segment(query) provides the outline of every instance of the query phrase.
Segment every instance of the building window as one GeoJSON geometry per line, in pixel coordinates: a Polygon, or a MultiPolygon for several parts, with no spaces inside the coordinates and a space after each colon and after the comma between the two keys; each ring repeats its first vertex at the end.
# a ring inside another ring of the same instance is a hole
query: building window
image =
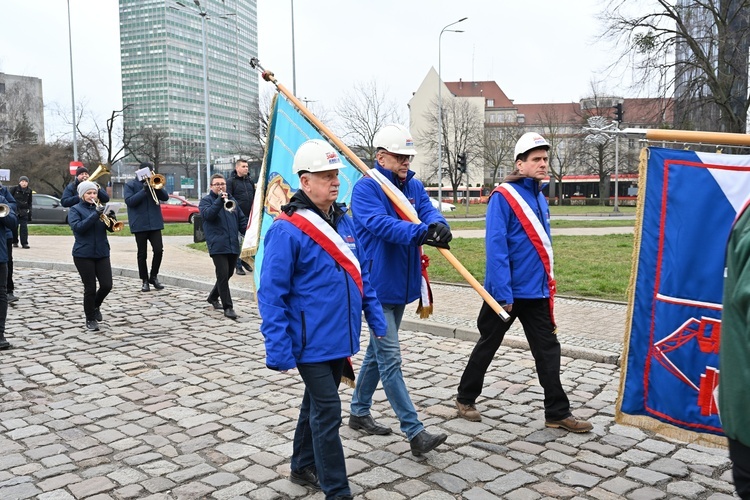
{"type": "Polygon", "coordinates": [[[487,107],[494,107],[494,99],[487,99],[487,107]]]}

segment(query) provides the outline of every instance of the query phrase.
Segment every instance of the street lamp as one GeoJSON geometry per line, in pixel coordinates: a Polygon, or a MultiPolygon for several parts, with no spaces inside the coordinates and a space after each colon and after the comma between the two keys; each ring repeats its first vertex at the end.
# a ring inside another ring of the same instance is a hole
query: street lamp
{"type": "Polygon", "coordinates": [[[72,44],[72,35],[70,15],[70,0],[68,0],[67,3],[68,20],[69,30],[69,41],[70,63],[71,89],[72,111],[73,135],[73,160],[78,162],[77,143],[76,111],[75,105],[74,88],[73,67],[72,44]]]}
{"type": "MultiPolygon", "coordinates": [[[[207,11],[202,7],[199,0],[193,0],[198,9],[198,13],[201,19],[203,62],[203,85],[204,89],[205,139],[206,182],[207,193],[210,182],[211,170],[210,151],[210,126],[209,103],[208,78],[207,73],[207,59],[206,36],[205,24],[207,15],[207,11]]],[[[185,4],[179,1],[174,2],[184,8],[188,8],[185,4]]]]}
{"type": "Polygon", "coordinates": [[[443,83],[441,73],[441,42],[442,34],[447,31],[460,33],[464,31],[460,30],[448,30],[449,27],[461,22],[465,21],[467,17],[458,20],[443,27],[439,35],[439,68],[438,72],[439,76],[438,89],[438,169],[438,204],[439,210],[442,210],[442,102],[441,91],[443,83]]]}

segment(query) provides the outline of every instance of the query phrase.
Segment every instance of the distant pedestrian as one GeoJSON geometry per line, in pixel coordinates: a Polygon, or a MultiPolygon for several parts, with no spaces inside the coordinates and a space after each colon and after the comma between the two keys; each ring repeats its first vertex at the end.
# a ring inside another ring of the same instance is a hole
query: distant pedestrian
{"type": "MultiPolygon", "coordinates": [[[[77,188],[80,183],[88,180],[89,176],[89,172],[87,168],[82,166],[77,168],[74,180],[67,185],[62,195],[60,204],[64,207],[72,207],[80,202],[80,198],[78,195],[77,188]]],[[[106,191],[97,184],[98,190],[97,198],[101,204],[105,204],[110,201],[110,198],[106,191]]]]}
{"type": "MultiPolygon", "coordinates": [[[[0,245],[0,350],[5,350],[12,347],[5,336],[6,332],[5,330],[8,306],[8,299],[6,291],[6,287],[8,268],[8,254],[6,245],[0,245]]],[[[0,218],[0,223],[6,231],[15,227],[17,223],[17,218],[13,209],[10,209],[4,217],[0,218]]],[[[13,203],[3,195],[2,190],[0,190],[0,204],[4,204],[10,207],[13,203]]]]}
{"type": "Polygon", "coordinates": [[[112,288],[113,282],[110,258],[110,248],[106,233],[111,230],[102,219],[105,206],[97,201],[97,197],[100,190],[96,182],[84,181],[78,184],[79,203],[69,209],[68,218],[69,224],[73,232],[75,240],[72,252],[74,263],[79,273],[84,287],[83,302],[87,331],[99,331],[99,323],[103,318],[100,307],[112,288]]]}
{"type": "Polygon", "coordinates": [[[240,251],[238,234],[246,231],[247,219],[242,212],[236,205],[236,201],[226,192],[226,181],[222,174],[213,174],[210,180],[210,192],[200,200],[199,207],[203,222],[203,227],[208,251],[214,263],[216,276],[216,283],[206,299],[215,309],[222,309],[226,318],[237,319],[237,315],[233,307],[233,303],[229,286],[229,280],[233,274],[240,251]]]}
{"type": "MultiPolygon", "coordinates": [[[[227,179],[227,193],[233,197],[237,202],[244,215],[249,218],[251,212],[255,191],[255,182],[249,177],[249,168],[247,160],[241,159],[236,161],[235,165],[235,169],[227,179]]],[[[236,265],[236,274],[241,275],[245,275],[245,269],[252,272],[252,268],[246,263],[239,258],[236,265]]],[[[239,235],[241,248],[243,237],[239,235]]]]}
{"type": "Polygon", "coordinates": [[[20,243],[24,249],[30,248],[28,241],[28,228],[27,224],[32,221],[32,191],[29,187],[29,178],[22,175],[19,179],[19,184],[15,186],[11,189],[11,193],[15,199],[18,212],[17,216],[18,220],[18,226],[13,228],[13,247],[18,248],[20,235],[20,243]]]}
{"type": "Polygon", "coordinates": [[[545,425],[578,433],[587,432],[593,428],[591,424],[572,415],[569,401],[560,380],[560,365],[561,349],[557,338],[553,312],[553,300],[555,289],[548,206],[540,182],[547,177],[549,144],[541,135],[529,132],[523,135],[515,145],[515,170],[490,195],[486,219],[486,253],[485,288],[512,318],[505,323],[485,301],[476,322],[481,336],[471,354],[460,381],[456,400],[459,416],[470,421],[481,421],[481,415],[474,404],[482,391],[486,372],[513,321],[518,318],[521,322],[535,362],[538,378],[544,391],[545,425]]]}
{"type": "Polygon", "coordinates": [[[741,499],[750,499],[750,396],[747,391],[750,386],[750,200],[740,212],[731,231],[727,248],[723,301],[720,352],[719,410],[722,427],[729,443],[729,455],[733,465],[733,478],[736,491],[741,499]]]}
{"type": "Polygon", "coordinates": [[[164,227],[163,217],[159,201],[167,201],[169,196],[165,188],[155,189],[149,185],[150,173],[147,177],[145,170],[153,173],[151,163],[141,163],[139,172],[143,173],[143,179],[135,178],[126,183],[124,189],[124,199],[127,207],[129,228],[135,239],[137,247],[137,259],[139,276],[142,281],[141,292],[149,292],[152,285],[157,291],[165,288],[159,281],[158,276],[163,256],[163,250],[162,231],[164,227]],[[150,273],[148,268],[147,257],[148,246],[150,242],[153,254],[150,273]]]}
{"type": "Polygon", "coordinates": [[[261,330],[265,340],[267,368],[284,372],[297,368],[305,386],[292,448],[291,482],[322,489],[326,499],[352,499],[339,431],[341,420],[341,404],[338,388],[347,359],[359,351],[362,311],[378,339],[386,335],[386,325],[382,309],[369,280],[369,269],[360,263],[364,254],[356,239],[353,224],[344,206],[336,203],[340,182],[338,178],[341,161],[337,152],[324,140],[310,140],[300,145],[294,157],[293,170],[300,177],[300,187],[271,226],[265,238],[265,253],[260,279],[258,303],[262,319],[261,330]]]}

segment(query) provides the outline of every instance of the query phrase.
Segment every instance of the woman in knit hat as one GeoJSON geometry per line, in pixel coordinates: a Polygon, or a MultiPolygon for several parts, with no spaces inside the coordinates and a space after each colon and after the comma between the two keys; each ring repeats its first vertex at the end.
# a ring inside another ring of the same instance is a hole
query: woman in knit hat
{"type": "Polygon", "coordinates": [[[83,301],[87,330],[92,331],[99,330],[98,322],[103,320],[100,307],[112,288],[112,275],[110,259],[110,248],[107,237],[108,227],[102,219],[104,205],[99,202],[98,195],[100,190],[98,185],[89,181],[82,181],[77,185],[77,190],[80,201],[75,205],[71,207],[68,216],[68,222],[74,234],[75,240],[72,252],[74,262],[82,281],[84,288],[83,301]]]}

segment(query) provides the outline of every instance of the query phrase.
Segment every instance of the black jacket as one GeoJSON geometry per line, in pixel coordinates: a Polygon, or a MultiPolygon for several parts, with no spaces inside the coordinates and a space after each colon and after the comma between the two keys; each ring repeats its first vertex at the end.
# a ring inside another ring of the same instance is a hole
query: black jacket
{"type": "Polygon", "coordinates": [[[233,171],[227,180],[227,193],[231,195],[237,202],[245,215],[249,216],[252,206],[255,190],[255,184],[248,175],[242,178],[238,177],[236,171],[233,171]]]}
{"type": "Polygon", "coordinates": [[[32,199],[32,191],[29,187],[23,188],[18,184],[11,189],[11,193],[16,200],[18,215],[23,216],[28,215],[28,218],[31,219],[32,199]]]}

